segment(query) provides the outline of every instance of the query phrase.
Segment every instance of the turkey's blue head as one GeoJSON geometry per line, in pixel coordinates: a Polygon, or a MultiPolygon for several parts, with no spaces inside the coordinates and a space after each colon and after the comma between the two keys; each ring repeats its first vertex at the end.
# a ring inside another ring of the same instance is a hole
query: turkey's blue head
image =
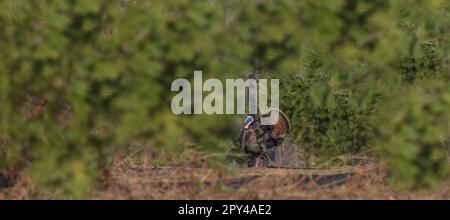
{"type": "Polygon", "coordinates": [[[249,115],[249,117],[248,115],[244,121],[244,128],[247,129],[248,129],[250,125],[254,123],[255,119],[254,117],[249,115]]]}

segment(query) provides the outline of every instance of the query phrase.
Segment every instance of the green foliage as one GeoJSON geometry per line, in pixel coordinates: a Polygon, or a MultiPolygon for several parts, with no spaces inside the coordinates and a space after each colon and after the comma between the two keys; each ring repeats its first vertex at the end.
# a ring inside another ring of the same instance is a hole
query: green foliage
{"type": "Polygon", "coordinates": [[[442,61],[441,55],[438,54],[437,49],[437,43],[433,41],[430,42],[425,42],[421,43],[420,53],[420,57],[413,56],[405,57],[401,60],[400,65],[402,72],[402,77],[403,81],[411,83],[417,79],[436,78],[442,78],[449,75],[443,72],[442,61]]]}
{"type": "MultiPolygon", "coordinates": [[[[215,77],[221,79],[242,77],[245,72],[253,71],[268,73],[273,77],[281,79],[281,107],[291,118],[294,140],[311,155],[327,160],[343,154],[356,154],[372,147],[371,143],[389,137],[380,146],[391,145],[391,135],[372,132],[385,125],[373,118],[385,117],[378,108],[397,108],[400,113],[428,105],[423,92],[418,92],[420,100],[414,100],[413,91],[422,89],[421,82],[430,78],[448,82],[450,41],[448,12],[450,8],[448,1],[439,0],[361,1],[356,0],[319,2],[314,0],[210,1],[143,1],[139,0],[99,1],[72,1],[39,0],[35,1],[0,1],[0,166],[18,166],[26,168],[39,188],[62,189],[65,196],[80,198],[89,192],[100,168],[106,163],[110,154],[127,146],[145,145],[161,163],[169,161],[186,161],[198,152],[212,153],[207,163],[220,168],[219,161],[226,161],[227,144],[237,133],[237,116],[174,116],[169,109],[171,97],[170,84],[176,77],[192,80],[193,70],[203,70],[204,78],[215,77]],[[397,104],[392,94],[402,90],[411,106],[397,104]]],[[[404,145],[412,149],[430,148],[430,152],[417,153],[405,160],[393,153],[382,154],[395,164],[413,164],[417,184],[434,182],[425,179],[441,171],[441,164],[430,170],[426,164],[442,163],[433,156],[440,145],[434,135],[424,141],[415,135],[412,142],[404,145]],[[427,170],[425,177],[418,175],[419,171],[427,170]]],[[[412,134],[445,132],[444,126],[434,127],[434,111],[422,110],[410,121],[406,120],[388,126],[412,127],[412,134]],[[431,118],[421,122],[420,129],[414,127],[421,116],[431,118]]],[[[412,172],[395,165],[392,169],[401,176],[412,172]]],[[[446,106],[443,98],[437,105],[446,106]]]]}
{"type": "Polygon", "coordinates": [[[281,108],[290,116],[293,129],[292,135],[307,154],[306,159],[310,156],[318,157],[322,160],[327,161],[340,155],[360,152],[368,147],[371,130],[370,118],[373,112],[375,106],[377,95],[363,89],[359,88],[355,85],[347,89],[337,90],[333,87],[330,76],[321,72],[322,60],[313,52],[305,62],[307,65],[303,75],[298,74],[284,80],[280,91],[282,103],[281,108]]]}
{"type": "Polygon", "coordinates": [[[397,186],[405,188],[429,186],[436,186],[440,179],[446,175],[448,167],[447,155],[448,149],[448,137],[450,130],[450,91],[447,86],[442,81],[428,80],[415,85],[400,88],[388,98],[379,107],[376,119],[377,129],[375,146],[380,148],[390,164],[392,168],[393,176],[392,180],[397,186]]]}
{"type": "MultiPolygon", "coordinates": [[[[178,118],[170,112],[170,84],[176,77],[186,77],[198,68],[207,74],[215,70],[214,57],[218,52],[214,44],[221,13],[215,4],[178,1],[131,2],[127,1],[43,1],[23,2],[5,1],[0,4],[0,30],[2,102],[7,104],[2,106],[2,139],[6,140],[8,151],[6,165],[28,166],[31,174],[38,186],[62,189],[66,195],[77,197],[85,195],[95,179],[98,167],[105,163],[112,152],[131,143],[151,141],[154,152],[181,160],[184,156],[182,142],[195,142],[195,146],[208,146],[209,150],[215,149],[214,135],[204,141],[201,137],[208,133],[221,134],[229,132],[230,123],[214,124],[214,129],[208,130],[215,118],[206,118],[207,123],[197,129],[194,124],[187,125],[186,118],[178,118]],[[37,114],[41,102],[47,102],[42,112],[37,114]]],[[[217,74],[228,72],[226,68],[217,74]]]]}

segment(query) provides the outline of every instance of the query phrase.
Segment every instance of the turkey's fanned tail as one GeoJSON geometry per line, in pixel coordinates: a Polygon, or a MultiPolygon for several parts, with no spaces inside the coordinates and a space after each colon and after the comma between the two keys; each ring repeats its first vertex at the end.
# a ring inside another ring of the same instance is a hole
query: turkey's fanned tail
{"type": "Polygon", "coordinates": [[[273,109],[269,111],[270,112],[266,114],[262,117],[269,117],[272,111],[277,111],[279,114],[278,121],[272,125],[273,128],[271,134],[272,138],[277,139],[290,132],[291,128],[291,125],[289,120],[285,113],[277,109],[273,109]]]}

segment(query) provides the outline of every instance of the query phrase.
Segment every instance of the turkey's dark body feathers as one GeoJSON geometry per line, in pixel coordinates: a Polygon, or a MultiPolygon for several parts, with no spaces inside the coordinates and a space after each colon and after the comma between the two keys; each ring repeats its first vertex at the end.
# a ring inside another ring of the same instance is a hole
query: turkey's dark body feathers
{"type": "MultiPolygon", "coordinates": [[[[248,155],[251,160],[258,157],[262,158],[264,163],[267,163],[268,159],[274,160],[273,150],[271,155],[265,153],[271,148],[280,146],[284,141],[284,136],[291,130],[291,126],[289,121],[287,117],[282,111],[276,110],[279,114],[278,121],[270,125],[261,125],[259,119],[251,125],[249,129],[244,129],[241,131],[240,140],[241,149],[248,155]]],[[[270,116],[271,112],[267,114],[263,115],[264,118],[270,116]]]]}

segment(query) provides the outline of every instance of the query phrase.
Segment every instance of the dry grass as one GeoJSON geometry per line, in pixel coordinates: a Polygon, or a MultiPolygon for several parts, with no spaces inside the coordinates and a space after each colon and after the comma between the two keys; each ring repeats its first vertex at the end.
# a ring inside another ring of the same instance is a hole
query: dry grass
{"type": "MultiPolygon", "coordinates": [[[[444,182],[440,187],[429,190],[407,191],[396,191],[389,186],[386,169],[382,166],[371,163],[359,166],[338,167],[329,169],[301,169],[267,168],[258,169],[252,168],[237,168],[235,175],[228,175],[213,169],[185,167],[154,167],[146,165],[136,166],[128,165],[119,159],[104,170],[104,175],[98,185],[97,189],[90,195],[90,199],[242,199],[246,200],[263,199],[450,199],[450,182],[444,182]]],[[[30,179],[21,170],[1,170],[0,175],[0,199],[35,199],[40,193],[36,192],[30,179]]]]}
{"type": "Polygon", "coordinates": [[[0,199],[28,199],[32,198],[32,195],[34,191],[33,185],[29,177],[22,170],[16,169],[2,169],[0,172],[0,199]]]}
{"type": "Polygon", "coordinates": [[[144,167],[114,168],[122,171],[112,170],[112,174],[105,180],[102,188],[92,196],[97,199],[245,199],[249,200],[258,199],[450,199],[450,185],[446,182],[436,189],[413,191],[396,191],[389,186],[387,179],[387,171],[381,166],[370,163],[362,166],[354,167],[341,167],[323,170],[317,169],[293,169],[271,168],[258,169],[250,168],[239,168],[235,176],[227,176],[210,169],[203,169],[172,167],[160,168],[144,167]]]}

